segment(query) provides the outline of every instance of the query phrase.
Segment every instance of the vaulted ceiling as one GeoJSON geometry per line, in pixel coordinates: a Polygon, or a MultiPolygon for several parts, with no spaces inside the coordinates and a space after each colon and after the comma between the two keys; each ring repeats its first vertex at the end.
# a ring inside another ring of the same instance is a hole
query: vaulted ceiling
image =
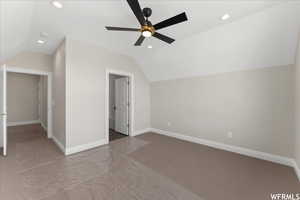
{"type": "Polygon", "coordinates": [[[145,0],[140,2],[142,7],[150,7],[154,10],[150,20],[155,23],[185,11],[190,21],[161,30],[160,32],[177,39],[175,43],[169,45],[153,38],[147,39],[142,47],[133,46],[140,33],[128,32],[109,32],[104,29],[105,25],[128,27],[138,27],[138,23],[125,0],[85,0],[61,1],[65,6],[61,9],[54,8],[48,0],[41,1],[37,0],[18,1],[0,0],[1,17],[0,38],[0,61],[11,57],[22,51],[34,51],[52,54],[55,49],[65,36],[93,43],[123,54],[133,57],[140,65],[148,78],[152,81],[177,78],[252,68],[292,64],[295,54],[300,25],[300,1],[274,1],[270,0],[260,1],[232,0],[206,1],[200,0],[196,1],[145,0]],[[36,42],[41,37],[41,33],[47,35],[45,44],[41,45],[36,42]],[[224,13],[229,13],[231,17],[227,22],[220,19],[224,13]],[[148,49],[147,45],[152,45],[153,49],[148,49]]]}

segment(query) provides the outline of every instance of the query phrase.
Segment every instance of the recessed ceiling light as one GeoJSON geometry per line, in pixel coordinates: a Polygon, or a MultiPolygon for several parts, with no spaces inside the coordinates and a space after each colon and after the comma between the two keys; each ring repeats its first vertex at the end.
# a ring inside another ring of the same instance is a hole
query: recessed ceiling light
{"type": "Polygon", "coordinates": [[[52,1],[52,5],[56,7],[57,8],[62,8],[63,6],[63,4],[61,2],[57,1],[52,1]]]}
{"type": "Polygon", "coordinates": [[[46,42],[43,40],[38,40],[37,43],[40,44],[44,44],[46,42]]]}
{"type": "Polygon", "coordinates": [[[146,48],[152,49],[153,48],[152,45],[148,45],[148,47],[146,48]]]}
{"type": "Polygon", "coordinates": [[[230,18],[230,15],[228,14],[224,14],[221,19],[224,20],[226,20],[230,18]]]}

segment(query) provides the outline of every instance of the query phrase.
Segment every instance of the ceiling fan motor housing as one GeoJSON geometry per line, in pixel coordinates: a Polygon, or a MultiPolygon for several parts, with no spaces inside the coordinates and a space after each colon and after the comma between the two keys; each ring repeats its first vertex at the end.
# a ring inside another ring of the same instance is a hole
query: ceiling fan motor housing
{"type": "Polygon", "coordinates": [[[152,9],[147,7],[143,8],[143,15],[147,18],[149,18],[152,14],[152,9]]]}

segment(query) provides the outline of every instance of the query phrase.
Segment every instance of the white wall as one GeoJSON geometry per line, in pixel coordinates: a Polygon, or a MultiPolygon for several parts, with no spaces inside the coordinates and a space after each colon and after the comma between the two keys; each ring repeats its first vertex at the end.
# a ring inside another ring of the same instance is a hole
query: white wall
{"type": "Polygon", "coordinates": [[[54,103],[53,110],[53,137],[54,137],[65,147],[66,139],[66,89],[65,91],[66,83],[66,59],[65,42],[63,42],[58,48],[55,53],[53,57],[54,57],[53,66],[53,99],[54,103]]]}
{"type": "MultiPolygon", "coordinates": [[[[12,58],[1,62],[1,64],[5,64],[9,67],[15,67],[23,69],[36,70],[46,72],[52,72],[53,70],[53,58],[51,55],[47,55],[42,53],[28,52],[21,52],[14,57],[12,58]]],[[[1,140],[0,142],[1,144],[1,140]]]]}
{"type": "Polygon", "coordinates": [[[152,127],[159,129],[187,135],[218,142],[247,148],[255,150],[289,157],[293,156],[293,137],[292,129],[293,113],[292,66],[283,66],[245,71],[231,72],[219,74],[182,79],[163,81],[151,83],[151,119],[152,127]],[[227,138],[227,132],[233,132],[233,138],[227,138]]]}
{"type": "MultiPolygon", "coordinates": [[[[23,69],[36,70],[44,72],[52,72],[53,70],[53,57],[54,56],[36,52],[21,52],[12,58],[5,61],[4,64],[5,64],[9,67],[15,67],[23,69]]],[[[47,126],[47,118],[45,115],[47,114],[45,110],[41,113],[42,115],[40,117],[44,125],[47,126]]],[[[46,77],[42,77],[43,83],[43,87],[47,88],[47,78],[46,77]]],[[[41,99],[44,101],[42,103],[46,104],[47,103],[47,99],[41,99]]],[[[44,93],[43,92],[44,98],[47,98],[44,96],[48,94],[44,93]]],[[[47,90],[46,88],[42,91],[46,92],[47,90]]],[[[44,104],[42,109],[46,109],[44,104]]]]}
{"type": "Polygon", "coordinates": [[[16,55],[16,56],[11,59],[5,61],[4,63],[8,66],[22,68],[30,69],[34,70],[38,70],[48,72],[52,72],[53,70],[53,58],[51,55],[47,55],[42,53],[30,52],[23,52],[16,55]]]}
{"type": "Polygon", "coordinates": [[[39,76],[26,74],[7,72],[7,107],[8,119],[7,117],[8,124],[31,121],[36,121],[39,119],[38,106],[38,94],[39,76]]]}
{"type": "Polygon", "coordinates": [[[146,78],[138,66],[131,58],[113,53],[103,48],[68,38],[66,44],[66,58],[67,62],[66,77],[66,89],[67,93],[66,97],[67,107],[66,106],[67,120],[66,127],[67,133],[67,147],[73,147],[80,145],[96,142],[105,139],[105,89],[106,69],[110,69],[126,71],[134,74],[135,88],[135,107],[134,116],[135,118],[134,131],[138,131],[150,127],[150,86],[146,78]]]}
{"type": "Polygon", "coordinates": [[[39,109],[39,118],[42,125],[46,130],[47,126],[47,118],[48,110],[47,112],[48,104],[47,106],[48,100],[48,95],[47,93],[48,91],[47,85],[48,86],[47,80],[48,82],[47,76],[40,76],[39,85],[39,104],[40,108],[39,109]]]}
{"type": "Polygon", "coordinates": [[[295,71],[294,75],[295,73],[295,145],[294,154],[299,170],[300,168],[300,41],[299,39],[298,48],[298,52],[296,58],[295,71]]]}

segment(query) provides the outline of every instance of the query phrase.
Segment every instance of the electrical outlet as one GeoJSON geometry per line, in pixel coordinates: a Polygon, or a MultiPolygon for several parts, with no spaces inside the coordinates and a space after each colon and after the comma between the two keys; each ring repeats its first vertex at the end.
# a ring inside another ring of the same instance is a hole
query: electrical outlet
{"type": "Polygon", "coordinates": [[[171,126],[171,122],[169,122],[167,124],[169,128],[171,126]]]}
{"type": "Polygon", "coordinates": [[[228,132],[227,135],[228,138],[232,138],[233,137],[233,133],[232,132],[228,132]]]}

